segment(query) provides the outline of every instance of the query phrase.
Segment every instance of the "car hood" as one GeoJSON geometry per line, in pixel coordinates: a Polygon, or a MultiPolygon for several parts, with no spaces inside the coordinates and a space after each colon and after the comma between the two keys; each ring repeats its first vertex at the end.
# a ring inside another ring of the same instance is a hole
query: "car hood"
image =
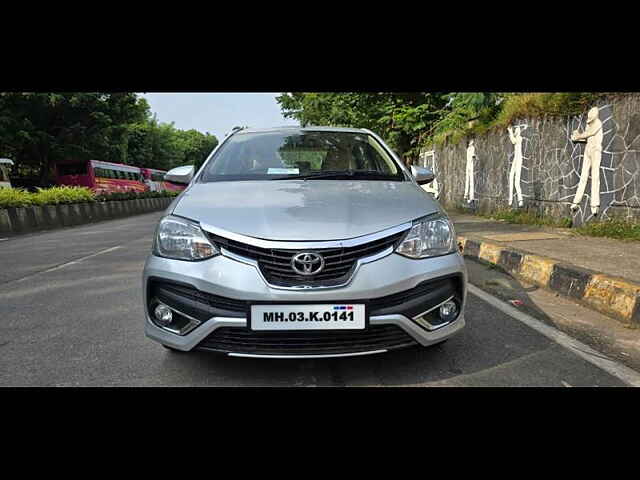
{"type": "Polygon", "coordinates": [[[407,222],[439,210],[438,204],[422,188],[411,182],[324,180],[269,180],[265,181],[247,181],[196,183],[182,194],[174,210],[174,214],[228,231],[252,237],[273,240],[294,240],[315,241],[348,239],[372,233],[407,222]]]}

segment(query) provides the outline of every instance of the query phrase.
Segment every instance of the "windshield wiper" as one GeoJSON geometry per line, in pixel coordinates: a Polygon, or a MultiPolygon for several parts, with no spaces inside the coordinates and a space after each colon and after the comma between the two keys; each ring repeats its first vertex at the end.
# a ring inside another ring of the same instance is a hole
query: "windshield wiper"
{"type": "Polygon", "coordinates": [[[294,175],[283,177],[274,178],[274,180],[305,179],[303,180],[312,179],[321,179],[347,177],[350,178],[361,176],[371,177],[396,178],[396,176],[386,173],[373,170],[338,170],[334,171],[323,171],[316,173],[300,175],[294,175]]]}

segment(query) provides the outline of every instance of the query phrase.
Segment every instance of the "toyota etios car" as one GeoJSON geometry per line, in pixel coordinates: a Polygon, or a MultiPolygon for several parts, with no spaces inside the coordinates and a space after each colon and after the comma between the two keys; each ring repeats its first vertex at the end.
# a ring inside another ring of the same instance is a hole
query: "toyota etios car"
{"type": "Polygon", "coordinates": [[[234,356],[283,358],[326,357],[373,354],[414,345],[427,346],[440,343],[464,327],[463,311],[466,297],[466,271],[451,222],[437,202],[418,185],[433,181],[433,173],[417,166],[408,170],[379,136],[366,129],[316,127],[310,128],[293,127],[261,130],[238,129],[224,139],[195,175],[192,167],[178,167],[167,174],[165,179],[190,184],[170,206],[157,226],[152,251],[144,267],[143,282],[146,335],[172,350],[189,351],[194,349],[221,352],[234,356]]]}

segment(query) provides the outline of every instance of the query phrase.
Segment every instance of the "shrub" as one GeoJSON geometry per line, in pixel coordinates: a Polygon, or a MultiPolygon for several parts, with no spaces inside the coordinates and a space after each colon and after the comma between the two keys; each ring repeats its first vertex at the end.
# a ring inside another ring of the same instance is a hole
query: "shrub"
{"type": "MultiPolygon", "coordinates": [[[[465,121],[466,117],[456,118],[456,112],[452,112],[446,117],[452,119],[450,123],[442,122],[440,127],[426,144],[430,146],[448,143],[455,145],[468,136],[477,136],[493,130],[504,129],[514,121],[525,118],[540,118],[546,116],[570,116],[584,113],[600,99],[612,95],[607,93],[577,92],[562,92],[558,93],[520,93],[504,94],[504,98],[498,107],[485,115],[481,115],[470,125],[465,121]]],[[[462,110],[461,115],[466,114],[462,110]]]]}
{"type": "Polygon", "coordinates": [[[18,207],[29,206],[32,202],[31,194],[23,189],[4,188],[0,188],[0,208],[18,207]]]}
{"type": "Polygon", "coordinates": [[[95,202],[95,195],[88,187],[62,186],[57,186],[45,189],[39,188],[37,192],[32,194],[32,203],[39,205],[66,204],[95,202]]]}
{"type": "Polygon", "coordinates": [[[181,192],[166,191],[154,192],[150,191],[146,192],[119,192],[97,195],[88,188],[84,187],[60,186],[48,188],[39,188],[34,194],[23,189],[0,188],[0,208],[18,207],[22,207],[30,205],[49,205],[82,203],[129,200],[147,198],[160,198],[173,197],[177,196],[181,192]]]}

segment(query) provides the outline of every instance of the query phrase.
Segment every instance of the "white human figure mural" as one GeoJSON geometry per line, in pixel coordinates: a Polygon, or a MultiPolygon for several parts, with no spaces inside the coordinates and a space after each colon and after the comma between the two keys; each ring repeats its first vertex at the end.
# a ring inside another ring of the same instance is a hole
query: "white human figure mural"
{"type": "Polygon", "coordinates": [[[577,210],[585,192],[589,174],[591,172],[591,194],[590,201],[592,214],[597,215],[599,211],[600,201],[600,168],[602,153],[602,148],[603,134],[602,123],[599,118],[599,111],[598,107],[594,107],[589,110],[587,117],[587,125],[584,131],[580,133],[577,128],[571,135],[571,140],[576,141],[582,141],[586,140],[586,144],[578,188],[571,206],[572,211],[577,210]]]}
{"type": "Polygon", "coordinates": [[[514,155],[509,176],[509,205],[513,205],[513,190],[515,185],[515,187],[519,207],[523,207],[523,199],[521,187],[521,174],[523,161],[522,150],[522,139],[521,132],[528,127],[525,125],[519,125],[513,128],[509,127],[507,128],[511,142],[514,144],[514,155]]]}
{"type": "Polygon", "coordinates": [[[464,198],[468,203],[472,203],[475,199],[474,184],[474,170],[476,155],[475,150],[474,141],[473,139],[469,141],[466,153],[466,166],[465,187],[465,191],[464,198]]]}

